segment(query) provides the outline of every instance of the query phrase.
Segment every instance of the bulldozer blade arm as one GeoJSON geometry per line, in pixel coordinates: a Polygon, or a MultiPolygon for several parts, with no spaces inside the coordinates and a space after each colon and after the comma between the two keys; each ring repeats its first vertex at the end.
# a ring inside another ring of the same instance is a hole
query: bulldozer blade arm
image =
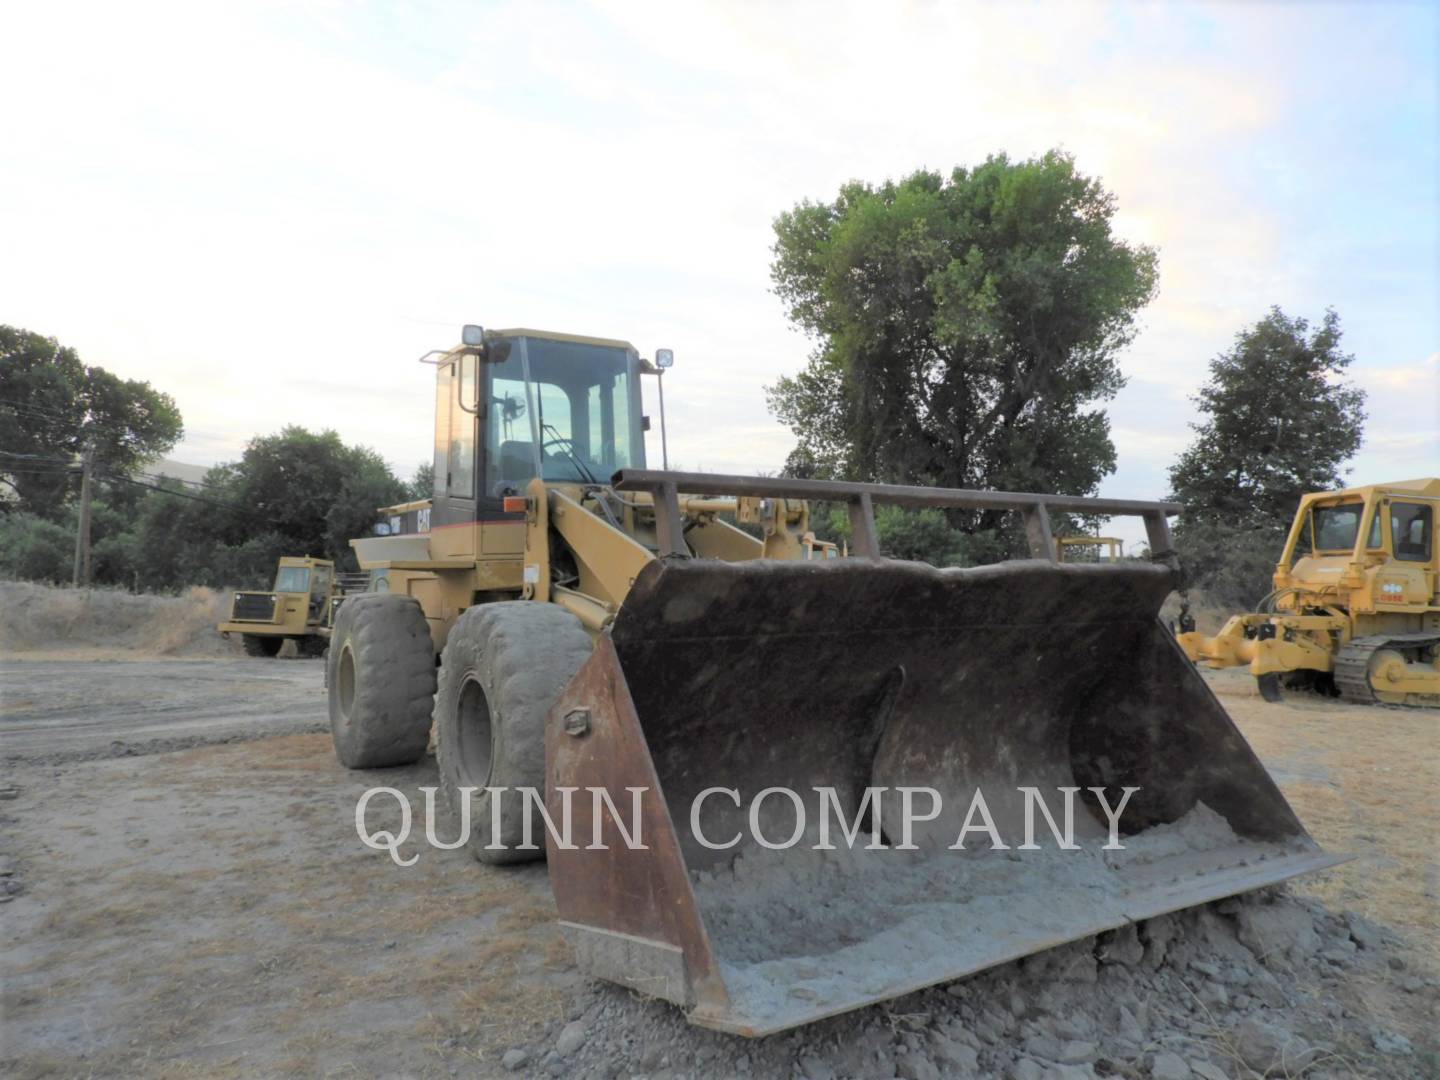
{"type": "Polygon", "coordinates": [[[914,563],[854,559],[823,562],[657,561],[641,572],[608,634],[562,695],[547,728],[547,808],[556,822],[570,798],[574,846],[550,845],[549,868],[561,922],[583,970],[682,1005],[694,1023],[741,1034],[763,1035],[907,993],[1133,922],[1274,883],[1344,861],[1319,850],[1234,725],[1157,617],[1174,579],[1165,566],[1021,563],[945,571],[914,563]],[[1113,847],[1109,823],[1126,789],[1134,789],[1118,815],[1113,847]],[[616,826],[638,827],[640,844],[626,844],[616,826]],[[1072,848],[1059,844],[1070,800],[1072,848]]]}

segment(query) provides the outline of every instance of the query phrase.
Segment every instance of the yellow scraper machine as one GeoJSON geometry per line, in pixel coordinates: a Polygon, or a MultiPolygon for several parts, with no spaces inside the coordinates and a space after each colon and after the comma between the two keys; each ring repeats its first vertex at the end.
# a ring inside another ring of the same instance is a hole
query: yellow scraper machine
{"type": "Polygon", "coordinates": [[[233,593],[229,618],[216,626],[222,635],[240,634],[246,655],[274,659],[287,639],[294,641],[301,655],[320,656],[326,646],[336,604],[346,594],[342,578],[336,574],[333,562],[317,558],[288,556],[279,558],[274,586],[269,592],[244,591],[233,593]]]}
{"type": "Polygon", "coordinates": [[[473,788],[470,849],[483,863],[546,857],[561,924],[583,970],[678,1004],[697,1025],[761,1036],[940,983],[1067,942],[1331,865],[1157,616],[1177,578],[1164,503],[646,470],[640,377],[663,375],[670,353],[646,361],[625,341],[467,326],[460,346],[424,358],[437,366],[436,489],[431,505],[353,544],[376,589],[340,606],[328,660],[332,732],[340,761],[356,769],[408,763],[424,755],[433,722],[442,790],[457,801],[473,788]],[[1009,511],[1022,515],[1034,558],[970,570],[885,559],[874,528],[874,504],[1009,511]],[[1152,562],[1061,564],[1047,513],[1142,516],[1152,562]],[[848,558],[816,558],[806,539],[813,500],[848,506],[853,536],[848,558]],[[539,789],[555,824],[570,810],[573,846],[534,824],[539,841],[524,845],[525,788],[539,789]],[[1069,818],[1074,847],[1059,845],[1069,818]]]}

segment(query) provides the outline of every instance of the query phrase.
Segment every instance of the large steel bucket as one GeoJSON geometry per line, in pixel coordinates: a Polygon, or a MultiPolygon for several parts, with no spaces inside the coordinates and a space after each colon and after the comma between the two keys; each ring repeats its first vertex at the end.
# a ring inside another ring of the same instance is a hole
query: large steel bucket
{"type": "Polygon", "coordinates": [[[1173,575],[1161,565],[1060,565],[1036,561],[965,570],[850,558],[826,563],[661,560],[641,573],[610,630],[558,701],[547,734],[547,806],[557,822],[570,787],[574,848],[549,847],[549,869],[563,928],[584,970],[682,1005],[697,1024],[748,1035],[770,1033],[975,972],[1058,944],[1336,864],[1311,839],[1239,732],[1156,617],[1173,575]],[[603,788],[631,827],[632,788],[640,788],[641,847],[626,846],[608,807],[599,804],[604,850],[593,848],[593,788],[603,788]],[[1035,847],[1026,849],[1026,788],[1034,788],[1063,831],[1065,788],[1074,789],[1074,850],[1061,850],[1038,806],[1030,807],[1035,847]],[[1136,788],[1119,819],[1122,850],[1103,850],[1109,833],[1092,788],[1102,788],[1113,809],[1126,786],[1136,788]],[[830,812],[830,850],[817,850],[819,814],[830,797],[860,832],[852,849],[830,812]],[[772,851],[796,832],[797,810],[790,796],[771,791],[752,813],[753,797],[770,787],[795,791],[807,814],[798,844],[772,851]],[[869,851],[871,815],[858,813],[868,788],[889,848],[869,851]],[[972,803],[978,788],[1005,850],[995,850],[972,803]],[[912,849],[903,850],[904,787],[909,791],[912,849]],[[967,819],[966,850],[952,849],[967,819]]]}

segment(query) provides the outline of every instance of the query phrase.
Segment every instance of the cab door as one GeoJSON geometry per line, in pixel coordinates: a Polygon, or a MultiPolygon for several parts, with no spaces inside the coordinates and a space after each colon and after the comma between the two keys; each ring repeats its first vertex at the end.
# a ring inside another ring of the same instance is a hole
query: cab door
{"type": "Polygon", "coordinates": [[[331,590],[333,567],[316,564],[312,569],[310,585],[310,596],[306,622],[313,625],[323,623],[331,590]]]}
{"type": "Polygon", "coordinates": [[[431,554],[439,558],[469,557],[475,554],[477,431],[478,421],[477,356],[466,352],[437,365],[435,457],[434,461],[435,493],[431,522],[431,554]]]}
{"type": "Polygon", "coordinates": [[[1438,555],[1435,532],[1436,503],[1428,500],[1411,499],[1393,494],[1382,501],[1382,512],[1386,522],[1392,558],[1385,567],[1379,583],[1377,600],[1381,603],[1434,605],[1437,591],[1436,564],[1438,555]]]}

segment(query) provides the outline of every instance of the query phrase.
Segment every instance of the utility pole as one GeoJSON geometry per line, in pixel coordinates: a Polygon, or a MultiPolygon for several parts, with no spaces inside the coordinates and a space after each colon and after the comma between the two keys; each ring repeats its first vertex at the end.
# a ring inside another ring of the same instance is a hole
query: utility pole
{"type": "Polygon", "coordinates": [[[94,459],[94,442],[87,442],[82,458],[82,476],[72,583],[75,588],[89,585],[91,577],[91,518],[92,478],[94,459]]]}

